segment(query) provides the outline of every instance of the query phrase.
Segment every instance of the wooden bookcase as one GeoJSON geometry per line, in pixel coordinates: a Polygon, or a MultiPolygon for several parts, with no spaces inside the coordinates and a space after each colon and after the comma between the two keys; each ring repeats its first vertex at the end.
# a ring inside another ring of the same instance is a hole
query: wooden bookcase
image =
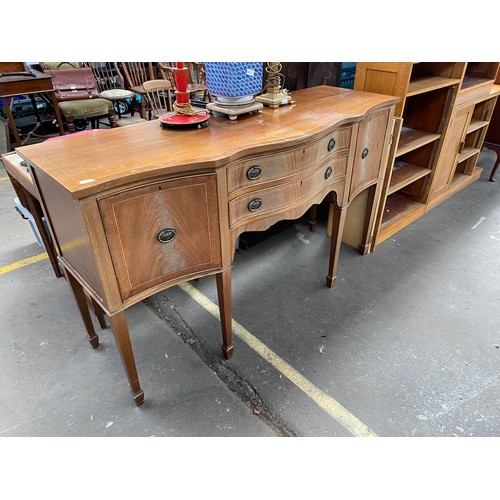
{"type": "Polygon", "coordinates": [[[374,230],[371,252],[379,244],[424,214],[428,210],[478,178],[481,172],[476,163],[500,88],[493,85],[500,63],[432,62],[413,62],[381,63],[357,63],[354,89],[398,96],[401,100],[396,109],[392,148],[384,180],[384,185],[374,230]]]}

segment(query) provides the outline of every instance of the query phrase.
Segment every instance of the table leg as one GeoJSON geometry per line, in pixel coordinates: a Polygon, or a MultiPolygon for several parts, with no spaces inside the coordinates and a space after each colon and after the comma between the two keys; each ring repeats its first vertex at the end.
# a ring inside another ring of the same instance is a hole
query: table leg
{"type": "Polygon", "coordinates": [[[12,112],[10,106],[10,104],[7,98],[2,96],[2,101],[4,109],[7,115],[7,122],[14,135],[15,142],[18,146],[21,145],[21,141],[12,112]]]}
{"type": "Polygon", "coordinates": [[[224,357],[227,359],[231,358],[233,354],[234,348],[232,341],[232,312],[231,279],[231,268],[217,274],[216,278],[218,298],[223,343],[221,347],[224,357]]]}
{"type": "Polygon", "coordinates": [[[496,153],[497,156],[496,161],[494,165],[490,174],[489,181],[494,182],[495,182],[495,175],[497,170],[500,163],[500,146],[495,147],[497,148],[492,148],[496,153]]]}
{"type": "Polygon", "coordinates": [[[2,116],[0,114],[0,122],[2,126],[4,129],[6,145],[6,151],[8,152],[12,151],[11,147],[10,138],[10,130],[8,121],[2,116]]]}
{"type": "Polygon", "coordinates": [[[95,299],[91,298],[91,302],[92,308],[98,320],[101,329],[105,329],[107,326],[103,310],[101,308],[97,302],[96,303],[95,299]]]}
{"type": "Polygon", "coordinates": [[[97,348],[99,344],[99,338],[95,332],[87,303],[86,295],[82,286],[65,268],[63,268],[65,276],[69,284],[74,296],[76,302],[87,332],[87,337],[92,347],[97,348]]]}
{"type": "Polygon", "coordinates": [[[343,229],[346,217],[347,209],[346,207],[342,208],[333,204],[333,223],[330,247],[330,253],[328,273],[326,280],[327,286],[331,288],[336,280],[336,273],[342,238],[343,229]]]}
{"type": "Polygon", "coordinates": [[[53,245],[44,223],[43,222],[43,213],[39,202],[29,193],[25,191],[25,198],[28,205],[28,208],[32,215],[43,243],[56,277],[61,277],[62,275],[57,259],[57,256],[53,245]]]}
{"type": "Polygon", "coordinates": [[[318,204],[315,204],[310,207],[309,211],[309,215],[308,226],[310,231],[314,233],[316,225],[317,224],[317,220],[318,204]]]}
{"type": "Polygon", "coordinates": [[[130,386],[132,395],[137,406],[141,406],[144,401],[144,393],[140,386],[133,353],[125,314],[126,312],[122,311],[108,317],[110,322],[113,333],[122,361],[130,386]]]}
{"type": "Polygon", "coordinates": [[[58,105],[57,99],[54,92],[51,92],[52,102],[58,125],[60,135],[65,135],[64,125],[63,122],[62,118],[58,105]]]}

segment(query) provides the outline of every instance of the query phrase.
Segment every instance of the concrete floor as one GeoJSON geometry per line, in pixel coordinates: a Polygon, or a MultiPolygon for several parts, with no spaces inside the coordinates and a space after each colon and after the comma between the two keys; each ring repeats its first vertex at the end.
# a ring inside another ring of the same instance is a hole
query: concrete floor
{"type": "MultiPolygon", "coordinates": [[[[47,259],[32,259],[42,253],[26,223],[14,209],[14,191],[0,166],[0,367],[0,437],[113,437],[270,437],[275,436],[340,437],[372,435],[387,437],[496,437],[500,435],[500,183],[487,182],[495,154],[484,149],[478,163],[486,169],[479,180],[382,244],[372,255],[363,256],[347,246],[342,246],[336,287],[329,289],[324,286],[328,249],[324,215],[315,233],[309,233],[304,219],[247,250],[237,250],[233,271],[233,306],[235,354],[228,362],[221,357],[219,321],[209,312],[216,300],[215,278],[209,277],[164,291],[126,311],[145,402],[139,409],[134,405],[110,329],[100,332],[101,346],[94,351],[88,343],[66,282],[55,277],[47,259]],[[24,258],[34,262],[16,268],[24,258]]],[[[343,451],[342,440],[335,442],[336,451],[343,451]]]]}

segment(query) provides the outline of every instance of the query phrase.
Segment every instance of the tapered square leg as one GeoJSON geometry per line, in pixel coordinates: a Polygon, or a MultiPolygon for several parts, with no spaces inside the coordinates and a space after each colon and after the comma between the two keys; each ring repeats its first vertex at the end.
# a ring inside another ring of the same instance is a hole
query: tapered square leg
{"type": "Polygon", "coordinates": [[[64,274],[66,279],[69,284],[75,299],[77,306],[86,329],[88,340],[93,348],[97,348],[99,344],[99,338],[95,332],[89,310],[86,296],[82,285],[63,267],[64,274]]]}
{"type": "Polygon", "coordinates": [[[346,208],[337,207],[334,203],[333,206],[333,223],[330,247],[330,253],[328,273],[326,280],[327,286],[331,288],[336,283],[336,277],[337,267],[340,250],[343,231],[347,210],[346,208]]]}
{"type": "Polygon", "coordinates": [[[121,311],[109,317],[110,322],[113,333],[122,361],[130,386],[132,395],[137,406],[140,406],[144,401],[144,393],[140,386],[133,353],[127,324],[125,313],[121,311]]]}
{"type": "Polygon", "coordinates": [[[232,357],[234,349],[232,341],[232,308],[231,285],[231,270],[230,268],[216,275],[217,288],[222,334],[222,351],[225,358],[228,359],[232,357]]]}

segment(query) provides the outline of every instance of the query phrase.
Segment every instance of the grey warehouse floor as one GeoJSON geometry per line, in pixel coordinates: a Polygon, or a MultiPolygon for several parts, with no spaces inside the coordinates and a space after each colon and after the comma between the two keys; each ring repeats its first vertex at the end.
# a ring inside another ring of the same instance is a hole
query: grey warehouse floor
{"type": "MultiPolygon", "coordinates": [[[[14,210],[14,191],[2,166],[0,170],[0,421],[0,437],[273,437],[346,438],[352,436],[498,438],[500,430],[500,184],[487,181],[495,155],[484,149],[478,164],[485,169],[480,179],[380,245],[374,253],[364,257],[350,247],[342,246],[336,287],[329,289],[324,285],[329,243],[325,233],[326,217],[322,217],[314,234],[308,231],[304,218],[247,250],[237,250],[233,270],[234,357],[227,362],[221,357],[219,321],[211,312],[217,302],[214,276],[166,290],[127,310],[132,342],[145,402],[139,409],[134,405],[110,328],[100,331],[101,344],[95,351],[89,345],[66,282],[56,277],[29,229],[27,222],[14,210]]],[[[343,449],[345,440],[327,441],[327,445],[343,449]]],[[[233,451],[229,440],[218,445],[233,451]]]]}

